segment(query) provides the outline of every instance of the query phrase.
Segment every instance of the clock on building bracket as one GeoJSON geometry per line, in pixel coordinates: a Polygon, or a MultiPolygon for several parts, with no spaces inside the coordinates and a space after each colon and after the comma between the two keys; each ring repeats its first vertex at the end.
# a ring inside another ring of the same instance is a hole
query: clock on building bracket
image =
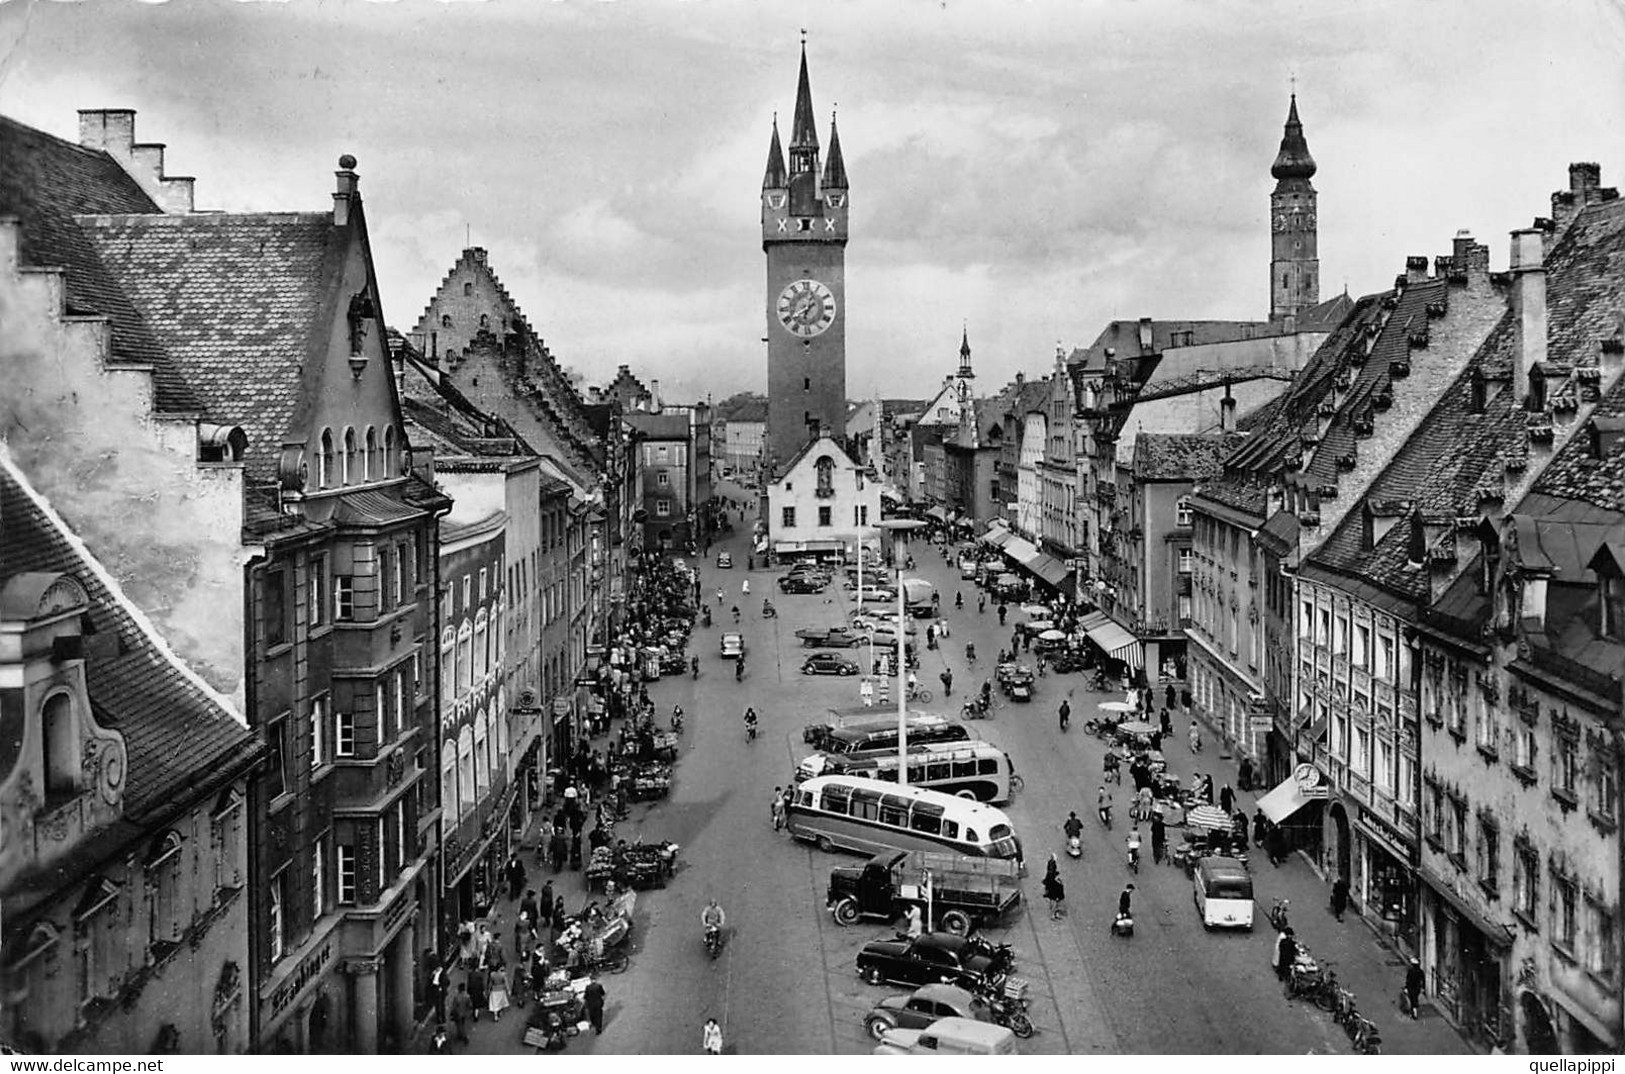
{"type": "Polygon", "coordinates": [[[823,333],[833,322],[837,311],[833,294],[825,284],[809,278],[792,281],[781,293],[776,304],[777,317],[785,330],[805,340],[823,333]]]}

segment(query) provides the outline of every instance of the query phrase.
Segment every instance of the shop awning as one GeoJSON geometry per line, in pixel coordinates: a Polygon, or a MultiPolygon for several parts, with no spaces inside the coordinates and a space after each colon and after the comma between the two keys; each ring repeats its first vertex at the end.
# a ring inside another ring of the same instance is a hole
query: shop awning
{"type": "Polygon", "coordinates": [[[1107,617],[1106,621],[1088,629],[1086,634],[1109,656],[1127,664],[1132,668],[1137,669],[1144,665],[1140,642],[1134,635],[1107,617]]]}
{"type": "Polygon", "coordinates": [[[1039,552],[1037,560],[1029,566],[1032,571],[1046,583],[1053,587],[1060,587],[1069,573],[1069,569],[1064,562],[1046,553],[1039,552]]]}
{"type": "Polygon", "coordinates": [[[1107,615],[1098,611],[1093,611],[1082,616],[1077,625],[1078,630],[1085,634],[1095,628],[1111,621],[1107,615]]]}
{"type": "Polygon", "coordinates": [[[1257,806],[1271,822],[1279,824],[1318,797],[1304,792],[1295,776],[1290,776],[1257,801],[1257,806]]]}
{"type": "Polygon", "coordinates": [[[1013,558],[1022,565],[1026,566],[1040,554],[1037,548],[1030,542],[1023,538],[1013,536],[1003,547],[1005,554],[1013,558]]]}
{"type": "Polygon", "coordinates": [[[987,532],[982,535],[982,540],[986,543],[995,547],[1001,548],[1013,538],[1011,532],[1002,525],[990,526],[987,532]]]}
{"type": "Polygon", "coordinates": [[[1486,918],[1482,912],[1476,909],[1454,890],[1454,886],[1444,880],[1424,863],[1419,870],[1420,876],[1430,889],[1448,903],[1489,942],[1500,947],[1510,947],[1513,939],[1506,926],[1498,924],[1486,918]]]}
{"type": "Polygon", "coordinates": [[[926,511],[926,518],[939,522],[946,522],[947,518],[947,512],[940,506],[935,506],[926,511]]]}

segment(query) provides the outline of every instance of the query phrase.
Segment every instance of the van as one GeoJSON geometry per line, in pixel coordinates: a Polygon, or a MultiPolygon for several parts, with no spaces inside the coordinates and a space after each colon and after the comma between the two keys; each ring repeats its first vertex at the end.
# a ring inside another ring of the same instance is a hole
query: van
{"type": "Polygon", "coordinates": [[[1254,915],[1254,895],[1252,878],[1246,867],[1234,858],[1211,856],[1200,859],[1193,873],[1193,898],[1205,928],[1228,927],[1252,930],[1254,915]]]}
{"type": "Polygon", "coordinates": [[[922,1029],[890,1029],[885,1032],[879,1044],[872,1049],[874,1055],[1011,1055],[1018,1054],[1015,1035],[1009,1028],[986,1022],[959,1017],[943,1017],[922,1029]]]}

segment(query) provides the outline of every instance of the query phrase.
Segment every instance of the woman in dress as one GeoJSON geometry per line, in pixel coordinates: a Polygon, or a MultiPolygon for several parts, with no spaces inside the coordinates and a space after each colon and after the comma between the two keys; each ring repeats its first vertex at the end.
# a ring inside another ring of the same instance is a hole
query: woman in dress
{"type": "Polygon", "coordinates": [[[503,966],[499,965],[488,974],[488,988],[489,992],[488,1007],[494,1020],[500,1020],[500,1013],[510,1006],[508,974],[503,966]]]}

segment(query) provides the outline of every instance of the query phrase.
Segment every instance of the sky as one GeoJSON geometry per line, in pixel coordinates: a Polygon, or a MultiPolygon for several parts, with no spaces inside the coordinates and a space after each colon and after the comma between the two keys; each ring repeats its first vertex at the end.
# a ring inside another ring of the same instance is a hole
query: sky
{"type": "Polygon", "coordinates": [[[1625,0],[886,0],[490,0],[483,1],[0,0],[0,113],[74,140],[79,108],[134,107],[137,140],[167,143],[168,173],[197,176],[197,206],[237,212],[327,209],[339,155],[356,156],[386,317],[408,331],[464,245],[477,244],[559,361],[596,383],[626,363],[673,401],[765,389],[765,262],[760,246],[759,193],[775,111],[788,134],[803,29],[822,143],[836,108],[853,207],[846,258],[848,395],[924,396],[956,367],[963,328],[982,388],[1051,369],[1057,346],[1084,347],[1115,317],[1263,319],[1268,312],[1270,169],[1293,86],[1318,174],[1322,297],[1385,289],[1410,255],[1447,253],[1457,229],[1470,229],[1505,267],[1508,232],[1545,213],[1572,160],[1599,161],[1605,185],[1625,183],[1625,0]]]}

